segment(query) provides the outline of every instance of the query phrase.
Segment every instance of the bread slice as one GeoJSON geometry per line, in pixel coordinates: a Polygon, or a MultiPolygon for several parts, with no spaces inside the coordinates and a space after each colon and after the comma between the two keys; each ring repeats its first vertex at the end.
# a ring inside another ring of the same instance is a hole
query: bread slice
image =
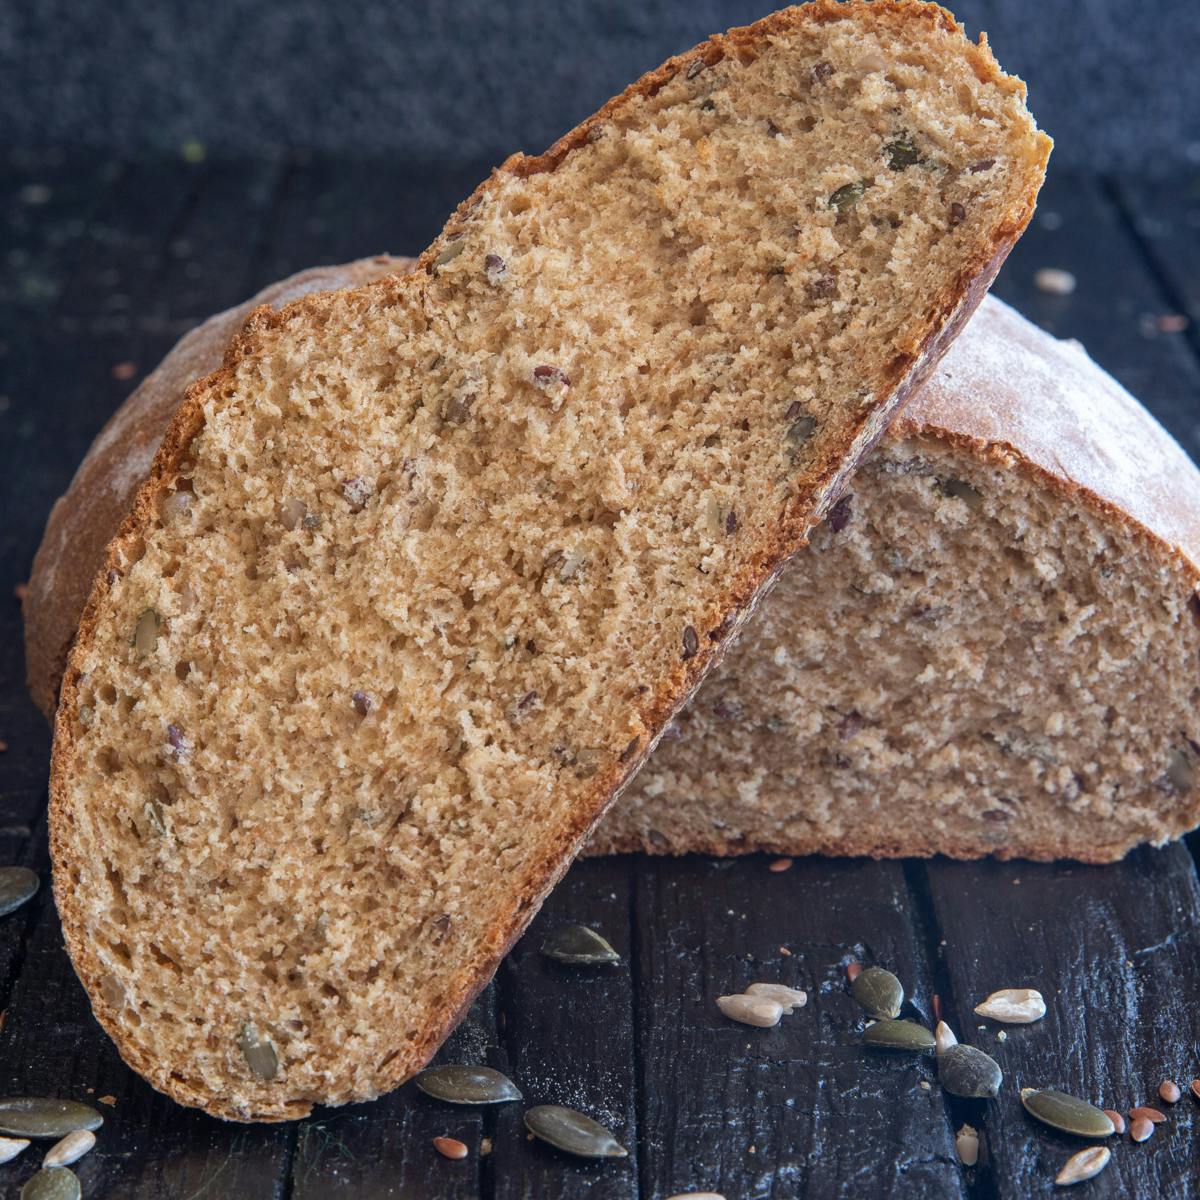
{"type": "Polygon", "coordinates": [[[714,673],[594,837],[591,851],[824,853],[879,856],[935,854],[1112,861],[1143,841],[1159,844],[1200,824],[1200,471],[1162,427],[1075,343],[1058,342],[994,299],[987,299],[930,382],[900,416],[718,671],[714,673]]]}
{"type": "Polygon", "coordinates": [[[63,680],[52,765],[51,834],[56,893],[68,946],[97,1014],[129,1063],[171,1096],[227,1118],[273,1120],[380,1093],[414,1073],[444,1038],[632,772],[971,307],[1030,214],[1049,146],[1023,109],[1023,89],[933,5],[816,2],[713,40],[646,77],[538,159],[512,158],[460,208],[415,273],[254,314],[217,373],[190,389],[94,585],[63,680]]]}

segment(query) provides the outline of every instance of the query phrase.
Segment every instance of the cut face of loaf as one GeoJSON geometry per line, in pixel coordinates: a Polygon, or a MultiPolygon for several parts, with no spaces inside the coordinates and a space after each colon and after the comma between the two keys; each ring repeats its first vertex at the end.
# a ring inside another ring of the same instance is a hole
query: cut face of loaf
{"type": "Polygon", "coordinates": [[[993,299],[984,303],[935,376],[884,439],[721,666],[708,680],[591,842],[592,853],[619,850],[927,855],[1114,860],[1139,843],[1177,837],[1200,822],[1200,472],[1154,419],[1075,345],[1056,342],[993,299]]]}
{"type": "Polygon", "coordinates": [[[190,390],[95,584],[65,674],[56,723],[51,818],[56,894],[69,948],[98,1016],[131,1064],[172,1097],[233,1119],[282,1119],[387,1090],[423,1065],[487,979],[593,826],[916,381],[924,376],[1029,217],[1048,148],[1022,106],[1022,89],[933,6],[883,3],[797,8],[710,43],[649,76],[538,160],[512,159],[467,201],[412,274],[255,315],[216,373],[190,390]]]}

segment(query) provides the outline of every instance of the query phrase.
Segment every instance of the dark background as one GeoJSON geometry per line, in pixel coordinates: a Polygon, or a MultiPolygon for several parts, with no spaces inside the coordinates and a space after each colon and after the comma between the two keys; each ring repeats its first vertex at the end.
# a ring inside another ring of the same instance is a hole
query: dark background
{"type": "MultiPolygon", "coordinates": [[[[407,161],[449,165],[498,160],[517,149],[537,153],[641,73],[718,30],[763,16],[772,0],[386,0],[215,0],[203,4],[179,0],[0,0],[0,145],[37,149],[48,144],[109,149],[124,156],[178,150],[191,141],[220,156],[300,146],[347,156],[396,155],[407,161]]],[[[1120,0],[960,0],[952,6],[972,36],[986,29],[1001,64],[1027,80],[1038,122],[1058,140],[1055,165],[1091,171],[1148,170],[1159,174],[1200,158],[1200,20],[1194,0],[1161,0],[1153,5],[1120,0]]]]}

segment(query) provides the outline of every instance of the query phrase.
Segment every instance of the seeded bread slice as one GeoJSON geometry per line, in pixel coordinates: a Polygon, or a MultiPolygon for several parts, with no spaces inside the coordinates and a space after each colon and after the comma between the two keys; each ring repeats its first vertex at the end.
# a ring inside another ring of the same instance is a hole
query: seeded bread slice
{"type": "Polygon", "coordinates": [[[1049,148],[1023,108],[1023,89],[933,5],[819,2],[715,39],[645,78],[538,159],[512,158],[460,208],[413,274],[254,313],[217,373],[190,389],[93,587],[63,681],[52,766],[51,844],[66,941],[97,1015],[132,1066],[173,1097],[232,1120],[277,1120],[380,1093],[411,1075],[436,1049],[641,760],[973,305],[1030,214],[1049,148]]]}

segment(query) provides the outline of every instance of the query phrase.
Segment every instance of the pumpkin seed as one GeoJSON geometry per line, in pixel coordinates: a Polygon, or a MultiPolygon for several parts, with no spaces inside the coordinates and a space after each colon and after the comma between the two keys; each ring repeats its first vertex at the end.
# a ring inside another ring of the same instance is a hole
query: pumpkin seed
{"type": "Polygon", "coordinates": [[[139,657],[146,657],[155,651],[157,644],[159,624],[159,615],[151,608],[146,608],[140,615],[135,627],[131,642],[139,657]]]}
{"type": "Polygon", "coordinates": [[[887,1019],[875,1022],[864,1031],[863,1039],[866,1044],[874,1047],[922,1053],[935,1049],[935,1037],[929,1030],[912,1021],[887,1019]]]}
{"type": "Polygon", "coordinates": [[[74,1163],[84,1156],[95,1146],[96,1140],[95,1134],[88,1130],[75,1130],[56,1143],[46,1154],[42,1164],[44,1168],[51,1168],[67,1166],[74,1163]]]}
{"type": "Polygon", "coordinates": [[[997,1063],[983,1052],[969,1045],[959,1044],[950,1047],[938,1056],[938,1076],[943,1089],[953,1095],[968,1098],[996,1098],[1002,1081],[1002,1073],[997,1063]]]}
{"type": "Polygon", "coordinates": [[[1091,1147],[1077,1153],[1069,1158],[1055,1178],[1055,1184],[1059,1186],[1070,1186],[1094,1178],[1106,1167],[1111,1158],[1111,1151],[1106,1147],[1091,1147]]]}
{"type": "Polygon", "coordinates": [[[851,996],[872,1016],[878,1018],[896,1018],[899,1014],[904,998],[904,990],[897,977],[881,967],[874,966],[865,969],[852,981],[851,996]]]}
{"type": "Polygon", "coordinates": [[[60,1138],[78,1129],[95,1130],[103,1124],[103,1116],[89,1105],[74,1101],[52,1098],[12,1097],[0,1099],[0,1134],[32,1138],[60,1138]]]}
{"type": "Polygon", "coordinates": [[[485,1066],[455,1064],[429,1068],[419,1074],[415,1080],[417,1087],[431,1097],[447,1102],[467,1105],[500,1103],[522,1100],[522,1094],[511,1080],[500,1072],[485,1066]]]}
{"type": "Polygon", "coordinates": [[[807,993],[802,990],[791,988],[781,984],[774,983],[758,982],[750,985],[746,990],[746,995],[765,998],[778,1002],[786,1014],[790,1014],[795,1008],[804,1007],[807,1003],[807,993]]]}
{"type": "Polygon", "coordinates": [[[546,939],[541,947],[543,955],[564,963],[586,965],[616,964],[621,961],[620,956],[606,939],[594,930],[581,924],[568,924],[556,928],[546,939]]]}
{"type": "Polygon", "coordinates": [[[524,1121],[527,1129],[535,1136],[560,1150],[577,1156],[592,1158],[625,1157],[629,1154],[608,1129],[583,1113],[560,1105],[537,1105],[525,1112],[524,1121]]]}
{"type": "Polygon", "coordinates": [[[20,866],[0,867],[0,916],[6,915],[20,907],[36,894],[40,883],[38,875],[28,868],[20,866]]]}
{"type": "Polygon", "coordinates": [[[250,1021],[243,1025],[237,1040],[238,1046],[250,1071],[261,1079],[269,1081],[276,1076],[278,1069],[278,1060],[275,1048],[269,1039],[260,1037],[255,1027],[250,1021]]]}
{"type": "Polygon", "coordinates": [[[976,1014],[986,1018],[1005,1023],[1031,1023],[1044,1017],[1046,1013],[1046,1005],[1040,992],[1035,989],[1018,988],[1016,989],[1002,989],[991,994],[973,1010],[976,1014]]]}
{"type": "Polygon", "coordinates": [[[907,138],[901,137],[886,144],[882,150],[890,168],[894,171],[900,171],[917,164],[921,161],[917,149],[907,138]]]}
{"type": "Polygon", "coordinates": [[[1020,1093],[1023,1106],[1030,1115],[1055,1129],[1082,1137],[1108,1137],[1116,1131],[1112,1120],[1099,1108],[1085,1101],[1053,1089],[1022,1088],[1020,1093]]]}
{"type": "Polygon", "coordinates": [[[20,1193],[20,1200],[80,1200],[82,1193],[81,1185],[76,1175],[68,1169],[59,1167],[41,1169],[25,1183],[20,1193]]]}
{"type": "Polygon", "coordinates": [[[0,1137],[0,1163],[8,1162],[22,1152],[30,1143],[29,1139],[22,1138],[18,1139],[4,1138],[0,1137]]]}
{"type": "Polygon", "coordinates": [[[841,214],[853,208],[865,193],[866,185],[861,182],[853,182],[838,188],[829,198],[828,204],[841,214]]]}

